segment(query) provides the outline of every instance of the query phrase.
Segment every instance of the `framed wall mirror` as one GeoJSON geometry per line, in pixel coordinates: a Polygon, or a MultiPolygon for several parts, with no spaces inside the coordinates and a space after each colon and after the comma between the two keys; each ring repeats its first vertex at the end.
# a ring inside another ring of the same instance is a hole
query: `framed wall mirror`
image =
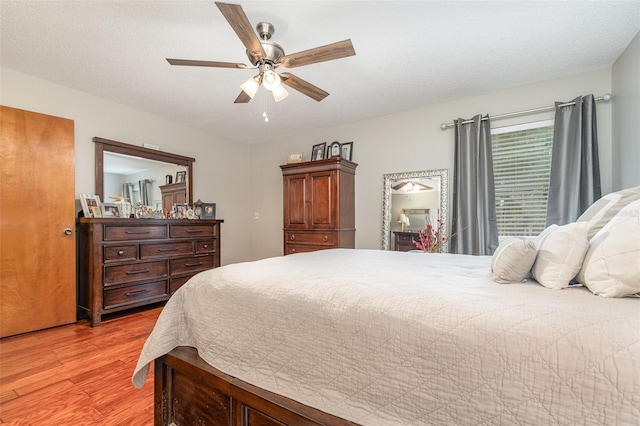
{"type": "MultiPolygon", "coordinates": [[[[383,174],[383,204],[382,249],[388,250],[396,248],[395,239],[398,232],[416,233],[420,229],[424,229],[429,222],[435,226],[438,219],[443,220],[442,233],[447,236],[448,200],[448,170],[444,169],[431,170],[383,174]]],[[[445,243],[443,251],[448,247],[445,243]]]]}
{"type": "Polygon", "coordinates": [[[184,200],[188,205],[193,205],[192,176],[193,158],[101,138],[94,136],[95,150],[95,189],[97,194],[103,202],[110,202],[114,196],[125,196],[133,206],[138,203],[151,206],[158,210],[163,210],[163,190],[169,185],[184,185],[184,200]]]}

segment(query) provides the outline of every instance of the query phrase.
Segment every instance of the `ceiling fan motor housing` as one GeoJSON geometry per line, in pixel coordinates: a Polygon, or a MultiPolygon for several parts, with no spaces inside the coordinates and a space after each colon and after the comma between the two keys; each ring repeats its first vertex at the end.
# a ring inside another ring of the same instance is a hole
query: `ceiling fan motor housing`
{"type": "Polygon", "coordinates": [[[259,36],[260,42],[266,54],[264,58],[261,57],[254,52],[246,51],[248,58],[254,66],[256,66],[263,61],[269,61],[273,65],[278,64],[285,53],[283,48],[278,44],[274,42],[268,41],[274,33],[275,30],[272,24],[267,22],[261,22],[256,25],[256,30],[259,36]]]}

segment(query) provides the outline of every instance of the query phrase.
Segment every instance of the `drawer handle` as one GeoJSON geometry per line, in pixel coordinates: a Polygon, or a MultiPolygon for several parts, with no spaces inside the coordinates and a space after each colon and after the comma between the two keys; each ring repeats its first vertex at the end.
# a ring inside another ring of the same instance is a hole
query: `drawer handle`
{"type": "Polygon", "coordinates": [[[125,273],[128,275],[133,275],[138,274],[147,273],[150,271],[147,267],[147,269],[136,270],[128,271],[125,273]]]}
{"type": "Polygon", "coordinates": [[[291,235],[290,238],[290,240],[293,240],[291,241],[295,240],[295,235],[291,235]]]}
{"type": "Polygon", "coordinates": [[[292,249],[291,248],[290,253],[295,253],[296,251],[295,247],[294,249],[292,249]]]}
{"type": "Polygon", "coordinates": [[[132,230],[125,230],[125,233],[128,234],[149,234],[150,232],[151,231],[145,230],[136,231],[132,230]]]}
{"type": "Polygon", "coordinates": [[[161,252],[165,252],[178,251],[179,249],[174,247],[172,248],[158,248],[158,251],[161,252]]]}
{"type": "Polygon", "coordinates": [[[122,250],[120,250],[117,252],[118,256],[122,256],[126,253],[122,250]]]}
{"type": "Polygon", "coordinates": [[[328,241],[328,236],[325,235],[323,238],[324,243],[325,242],[328,241]]]}
{"type": "Polygon", "coordinates": [[[186,263],[185,266],[187,267],[191,267],[200,266],[204,263],[202,262],[197,262],[193,263],[186,263]]]}
{"type": "Polygon", "coordinates": [[[207,244],[203,244],[203,248],[205,248],[205,249],[209,247],[209,245],[207,244]]]}
{"type": "Polygon", "coordinates": [[[139,290],[125,293],[125,294],[127,297],[134,296],[140,294],[149,292],[149,290],[147,289],[141,289],[143,290],[139,290]]]}
{"type": "Polygon", "coordinates": [[[187,228],[186,233],[200,233],[204,232],[203,230],[199,229],[188,229],[187,228]]]}

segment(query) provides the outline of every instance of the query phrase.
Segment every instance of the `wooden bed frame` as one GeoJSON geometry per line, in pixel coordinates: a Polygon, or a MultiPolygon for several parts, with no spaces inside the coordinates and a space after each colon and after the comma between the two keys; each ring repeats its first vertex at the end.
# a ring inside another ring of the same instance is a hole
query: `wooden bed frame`
{"type": "Polygon", "coordinates": [[[154,397],[154,425],[179,426],[205,425],[254,426],[357,426],[357,424],[329,414],[257,387],[228,375],[212,367],[200,358],[196,349],[189,347],[178,347],[166,355],[155,360],[154,397]]]}

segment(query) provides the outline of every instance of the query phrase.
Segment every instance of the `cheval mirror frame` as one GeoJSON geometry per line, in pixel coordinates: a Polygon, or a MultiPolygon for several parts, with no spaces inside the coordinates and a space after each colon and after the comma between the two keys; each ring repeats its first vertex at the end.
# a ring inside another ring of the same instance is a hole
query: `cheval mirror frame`
{"type": "MultiPolygon", "coordinates": [[[[427,178],[440,178],[440,194],[439,219],[443,221],[441,229],[442,235],[448,235],[447,227],[448,217],[448,169],[440,169],[436,170],[431,170],[383,174],[383,197],[382,214],[383,218],[382,231],[382,250],[390,250],[391,240],[391,220],[392,213],[391,209],[392,193],[392,186],[395,181],[404,179],[427,178]]],[[[446,252],[448,244],[446,242],[440,250],[446,252]]]]}
{"type": "Polygon", "coordinates": [[[186,178],[188,203],[191,207],[193,204],[193,193],[192,189],[193,177],[193,166],[194,158],[184,156],[143,147],[136,146],[124,143],[98,137],[94,137],[93,141],[95,144],[95,190],[101,201],[104,201],[104,151],[110,152],[153,160],[187,167],[187,180],[186,178]]]}

